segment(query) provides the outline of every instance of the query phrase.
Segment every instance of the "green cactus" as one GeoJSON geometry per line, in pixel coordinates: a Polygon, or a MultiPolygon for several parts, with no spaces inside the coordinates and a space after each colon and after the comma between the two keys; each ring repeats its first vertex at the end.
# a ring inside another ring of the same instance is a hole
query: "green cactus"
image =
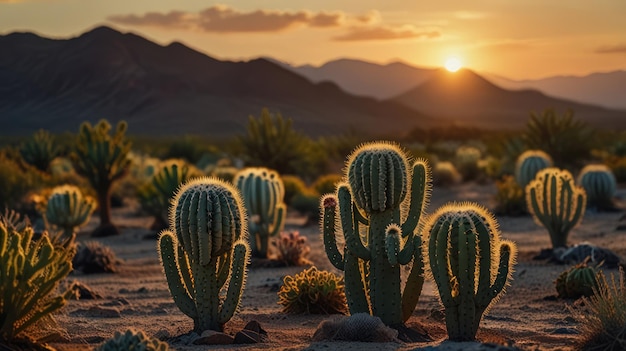
{"type": "Polygon", "coordinates": [[[577,182],[585,191],[587,195],[587,201],[588,205],[600,210],[614,208],[613,201],[617,188],[616,179],[612,171],[606,165],[600,164],[592,164],[584,167],[581,171],[578,177],[577,182]]]}
{"type": "Polygon", "coordinates": [[[596,267],[588,266],[586,261],[561,273],[555,282],[558,297],[563,298],[578,298],[582,296],[589,297],[594,294],[594,290],[598,290],[598,281],[597,276],[599,271],[596,267]]]}
{"type": "Polygon", "coordinates": [[[424,281],[423,272],[424,267],[421,246],[421,236],[415,233],[428,200],[430,188],[430,171],[425,160],[417,160],[410,169],[408,159],[397,145],[385,142],[376,142],[363,145],[355,150],[348,160],[346,178],[350,183],[339,183],[336,194],[325,195],[321,201],[323,215],[322,228],[326,252],[332,264],[337,268],[345,271],[346,292],[350,313],[369,313],[380,318],[386,325],[400,327],[411,316],[418,301],[424,281]],[[401,292],[400,268],[412,261],[413,265],[405,283],[405,289],[401,292]],[[337,246],[335,235],[338,228],[342,230],[346,244],[342,252],[337,246]],[[339,206],[339,218],[335,217],[339,206]]]}
{"type": "Polygon", "coordinates": [[[112,126],[105,120],[101,120],[94,126],[87,122],[81,125],[75,149],[72,155],[72,159],[77,173],[86,177],[96,192],[100,218],[100,226],[94,231],[93,236],[103,236],[119,234],[119,230],[111,223],[110,204],[110,195],[112,185],[127,173],[130,165],[129,155],[131,144],[125,137],[127,126],[126,122],[122,121],[117,124],[115,134],[109,135],[112,126]]]}
{"type": "Polygon", "coordinates": [[[233,181],[242,194],[249,219],[248,226],[253,257],[267,258],[268,254],[269,238],[277,235],[284,227],[284,222],[286,215],[286,206],[283,201],[285,192],[283,183],[278,173],[266,168],[246,168],[238,173],[233,181]]]}
{"type": "Polygon", "coordinates": [[[247,240],[247,222],[240,193],[231,185],[216,178],[203,177],[190,180],[181,187],[173,199],[170,211],[170,230],[163,231],[159,238],[159,253],[171,294],[180,310],[194,320],[194,331],[200,333],[206,330],[223,331],[223,326],[233,315],[238,307],[245,283],[249,251],[247,240]]]}
{"type": "Polygon", "coordinates": [[[527,150],[520,155],[517,159],[515,167],[515,178],[518,184],[524,189],[535,177],[538,172],[553,165],[552,158],[546,153],[540,150],[527,150]]]}
{"type": "Polygon", "coordinates": [[[62,185],[54,188],[47,201],[44,216],[45,220],[48,224],[62,230],[64,237],[69,237],[76,232],[76,229],[86,224],[89,220],[96,206],[94,199],[89,196],[83,195],[81,191],[78,187],[70,185],[62,185]]]}
{"type": "Polygon", "coordinates": [[[525,189],[526,201],[529,211],[533,216],[534,220],[538,225],[542,225],[548,230],[551,240],[552,248],[567,247],[567,240],[570,230],[580,223],[585,212],[586,194],[584,189],[575,185],[572,175],[567,171],[552,167],[539,171],[535,179],[528,184],[525,189]]]}
{"type": "Polygon", "coordinates": [[[60,151],[56,145],[53,137],[48,131],[41,129],[35,133],[32,137],[23,143],[20,148],[20,153],[24,161],[40,170],[40,171],[45,172],[49,171],[51,162],[59,155],[60,151]]]}
{"type": "Polygon", "coordinates": [[[130,329],[123,333],[116,332],[112,338],[106,341],[95,349],[95,351],[166,351],[170,350],[169,345],[155,338],[148,337],[143,331],[137,331],[130,329]]]}
{"type": "Polygon", "coordinates": [[[425,232],[428,236],[428,246],[430,271],[436,283],[442,303],[445,309],[446,325],[450,340],[459,341],[469,341],[474,340],[483,315],[498,299],[511,279],[516,257],[516,247],[513,242],[501,240],[497,222],[491,213],[485,208],[473,203],[453,203],[442,206],[430,217],[425,227],[425,232]]]}
{"type": "Polygon", "coordinates": [[[283,284],[278,292],[279,304],[283,306],[283,312],[298,314],[302,313],[313,314],[346,314],[346,296],[345,296],[343,279],[328,271],[319,270],[314,266],[292,276],[288,275],[284,277],[283,284]]]}

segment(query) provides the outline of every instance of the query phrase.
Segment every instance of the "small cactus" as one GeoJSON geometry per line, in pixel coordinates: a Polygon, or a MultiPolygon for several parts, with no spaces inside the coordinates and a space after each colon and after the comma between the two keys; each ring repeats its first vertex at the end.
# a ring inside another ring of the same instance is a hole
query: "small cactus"
{"type": "Polygon", "coordinates": [[[69,237],[76,233],[77,229],[87,223],[91,217],[96,205],[95,200],[89,196],[83,195],[81,191],[78,187],[70,185],[62,185],[54,188],[47,200],[44,217],[47,223],[52,226],[62,230],[65,237],[69,237]]]}
{"type": "Polygon", "coordinates": [[[281,262],[282,262],[287,266],[299,266],[311,264],[311,262],[307,258],[310,252],[310,248],[308,244],[305,236],[301,236],[296,230],[295,232],[281,232],[278,238],[273,243],[277,252],[276,259],[281,262]]]}
{"type": "Polygon", "coordinates": [[[43,172],[49,172],[51,163],[59,154],[59,149],[55,144],[54,139],[48,131],[42,129],[38,131],[29,139],[22,144],[20,149],[20,153],[25,162],[33,166],[43,172]]]}
{"type": "Polygon", "coordinates": [[[571,298],[575,299],[582,296],[589,297],[593,295],[594,291],[598,289],[598,283],[597,276],[599,271],[596,267],[588,266],[586,261],[561,273],[555,282],[558,297],[563,298],[571,298]]]}
{"type": "Polygon", "coordinates": [[[441,301],[445,309],[446,325],[450,341],[473,341],[483,315],[498,299],[511,279],[516,257],[516,245],[512,242],[500,239],[500,234],[496,220],[486,208],[472,203],[455,203],[442,206],[430,217],[425,227],[428,245],[430,271],[436,283],[441,301]]]}
{"type": "Polygon", "coordinates": [[[283,312],[298,314],[302,313],[313,314],[345,314],[347,310],[343,279],[328,271],[320,271],[315,267],[311,267],[293,276],[287,275],[283,280],[283,284],[278,292],[279,300],[279,304],[283,306],[283,312]]]}
{"type": "Polygon", "coordinates": [[[617,187],[616,179],[612,171],[606,165],[600,164],[592,164],[584,167],[581,171],[578,177],[577,182],[585,191],[587,195],[587,203],[588,205],[600,210],[613,208],[613,198],[615,195],[617,187]]]}
{"type": "Polygon", "coordinates": [[[586,194],[584,189],[575,185],[572,175],[567,171],[551,167],[538,172],[535,179],[528,184],[525,189],[526,201],[529,211],[533,216],[534,220],[538,225],[542,225],[548,230],[551,240],[552,248],[567,247],[567,240],[570,230],[580,223],[585,212],[586,194]]]}
{"type": "Polygon", "coordinates": [[[95,351],[166,351],[170,350],[168,344],[157,339],[149,337],[142,331],[137,331],[130,329],[123,333],[117,331],[112,338],[106,341],[95,349],[95,351]]]}
{"type": "Polygon", "coordinates": [[[515,178],[517,182],[523,189],[533,180],[538,172],[553,165],[552,158],[546,153],[540,150],[527,150],[518,157],[515,166],[515,178]]]}

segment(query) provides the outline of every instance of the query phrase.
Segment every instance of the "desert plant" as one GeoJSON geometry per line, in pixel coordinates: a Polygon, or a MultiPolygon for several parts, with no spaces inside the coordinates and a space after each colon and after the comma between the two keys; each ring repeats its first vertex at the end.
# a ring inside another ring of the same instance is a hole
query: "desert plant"
{"type": "Polygon", "coordinates": [[[430,216],[424,231],[427,236],[430,270],[437,286],[441,302],[445,309],[446,326],[450,340],[459,341],[467,341],[474,340],[483,315],[498,299],[504,291],[505,287],[511,280],[516,257],[516,247],[514,243],[506,240],[501,240],[496,219],[485,207],[472,203],[451,203],[443,206],[430,216]]]}
{"type": "Polygon", "coordinates": [[[479,172],[478,163],[481,157],[481,152],[478,148],[470,146],[461,146],[456,150],[455,157],[455,162],[458,170],[461,174],[464,180],[472,180],[477,178],[479,172]]]}
{"type": "MultiPolygon", "coordinates": [[[[307,190],[307,186],[303,180],[299,177],[294,175],[282,175],[281,178],[282,179],[285,191],[284,200],[287,206],[292,206],[292,201],[296,195],[305,193],[307,190]]],[[[316,207],[318,204],[316,201],[316,207]]]]}
{"type": "Polygon", "coordinates": [[[605,164],[591,164],[584,167],[581,171],[578,177],[577,182],[585,191],[587,195],[587,204],[599,210],[610,209],[614,208],[613,201],[617,188],[616,179],[612,171],[605,164]]]}
{"type": "Polygon", "coordinates": [[[611,156],[605,161],[607,165],[612,171],[615,177],[617,182],[621,183],[626,182],[626,157],[622,156],[611,156]]]}
{"type": "Polygon", "coordinates": [[[95,351],[165,351],[169,350],[169,345],[166,343],[154,338],[148,336],[142,331],[137,331],[130,329],[123,333],[116,331],[113,337],[109,339],[95,349],[95,351]]]}
{"type": "Polygon", "coordinates": [[[594,294],[594,292],[598,287],[598,283],[597,279],[598,271],[597,267],[587,265],[587,260],[561,273],[555,281],[555,285],[557,292],[559,298],[578,298],[582,296],[588,297],[594,294]]]}
{"type": "Polygon", "coordinates": [[[312,189],[318,194],[325,194],[334,192],[336,184],[342,181],[342,176],[338,174],[327,174],[319,177],[314,181],[312,185],[312,189]]]}
{"type": "Polygon", "coordinates": [[[4,152],[0,151],[0,209],[11,208],[21,210],[30,191],[35,192],[46,186],[47,182],[43,173],[38,171],[32,166],[23,164],[11,158],[4,152]]]}
{"type": "Polygon", "coordinates": [[[84,122],[81,127],[72,157],[75,168],[78,173],[86,177],[96,192],[100,219],[100,226],[93,232],[93,236],[103,236],[119,234],[119,230],[114,225],[111,220],[110,205],[110,194],[112,185],[126,174],[130,165],[130,161],[128,157],[131,145],[125,137],[127,126],[125,121],[118,122],[114,135],[109,135],[112,126],[105,120],[100,120],[94,127],[88,122],[84,122]]]}
{"type": "Polygon", "coordinates": [[[231,185],[216,178],[196,178],[185,183],[173,198],[170,213],[170,230],[163,231],[159,238],[159,253],[170,291],[176,304],[180,310],[194,320],[194,331],[200,333],[206,330],[223,331],[223,326],[233,315],[238,308],[245,283],[249,253],[247,241],[247,220],[242,199],[237,189],[231,185]]]}
{"type": "Polygon", "coordinates": [[[245,205],[246,212],[248,216],[248,231],[253,257],[268,258],[269,238],[275,236],[283,230],[286,216],[286,206],[283,202],[284,194],[284,187],[281,179],[278,173],[272,170],[265,168],[254,168],[250,167],[238,172],[233,182],[240,191],[245,205]]]}
{"type": "Polygon", "coordinates": [[[76,233],[77,229],[87,223],[91,217],[96,205],[94,199],[88,196],[84,195],[78,187],[70,185],[64,185],[53,188],[51,193],[46,202],[44,216],[47,224],[62,231],[63,235],[68,237],[76,233]]]}
{"type": "Polygon", "coordinates": [[[528,209],[536,223],[545,227],[548,231],[553,249],[567,246],[567,239],[570,231],[581,222],[585,211],[586,197],[584,189],[575,185],[573,178],[570,172],[551,167],[540,171],[534,180],[529,183],[525,189],[526,202],[528,209]]]}
{"type": "Polygon", "coordinates": [[[436,163],[433,169],[433,184],[437,186],[447,187],[453,185],[460,183],[462,179],[461,174],[457,170],[453,163],[446,161],[442,161],[436,163]]]}
{"type": "Polygon", "coordinates": [[[49,171],[50,165],[53,159],[59,155],[60,151],[56,145],[53,136],[48,131],[41,129],[35,133],[31,138],[22,143],[20,149],[20,153],[24,161],[40,170],[40,171],[45,172],[49,171]]]}
{"type": "Polygon", "coordinates": [[[11,229],[0,220],[0,274],[1,278],[0,291],[0,345],[6,343],[10,344],[20,337],[27,337],[27,329],[64,306],[73,292],[71,288],[58,295],[54,293],[60,281],[68,275],[72,269],[71,259],[75,251],[72,239],[67,241],[65,246],[56,246],[52,244],[47,233],[43,233],[39,239],[33,241],[33,231],[30,226],[18,231],[11,229]]]}
{"type": "Polygon", "coordinates": [[[212,168],[206,173],[210,176],[218,178],[228,182],[232,182],[235,178],[236,174],[240,171],[236,168],[231,166],[217,166],[212,168]]]}
{"type": "Polygon", "coordinates": [[[304,313],[311,314],[345,314],[347,311],[343,279],[331,272],[319,270],[314,266],[293,276],[288,275],[284,277],[283,284],[278,292],[279,300],[279,304],[283,306],[283,312],[298,314],[304,313]]]}
{"type": "Polygon", "coordinates": [[[495,198],[497,204],[495,210],[496,214],[513,215],[519,215],[527,213],[524,190],[520,186],[513,176],[509,175],[504,175],[501,179],[496,181],[496,188],[497,190],[495,198]]]}
{"type": "Polygon", "coordinates": [[[302,215],[306,216],[307,220],[304,226],[308,225],[312,223],[318,223],[320,218],[320,205],[319,207],[320,195],[315,190],[308,188],[303,192],[295,195],[292,200],[292,208],[302,215]]]}
{"type": "Polygon", "coordinates": [[[525,188],[535,177],[540,170],[554,166],[550,156],[541,150],[527,150],[518,157],[515,166],[515,179],[522,188],[525,188]]]}
{"type": "Polygon", "coordinates": [[[88,241],[77,244],[77,251],[72,261],[74,269],[86,274],[99,273],[113,273],[117,271],[117,266],[118,260],[114,252],[108,247],[97,241],[88,241]]]}
{"type": "Polygon", "coordinates": [[[305,237],[300,235],[296,230],[295,232],[281,232],[278,238],[272,242],[276,250],[276,260],[282,262],[287,266],[300,266],[312,263],[307,258],[310,252],[310,248],[305,237]]]}
{"type": "Polygon", "coordinates": [[[350,183],[340,183],[335,194],[325,195],[321,200],[321,206],[324,214],[321,223],[326,253],[334,267],[345,271],[346,292],[350,313],[369,313],[380,318],[386,325],[400,327],[412,314],[418,301],[424,281],[421,236],[415,233],[428,200],[430,185],[430,169],[424,160],[417,160],[411,166],[404,152],[395,144],[384,142],[364,143],[348,157],[345,179],[350,183]],[[412,267],[401,292],[401,266],[412,262],[412,267]],[[336,245],[336,230],[343,230],[346,246],[343,251],[336,245]],[[337,206],[339,206],[339,218],[336,218],[337,206]]]}

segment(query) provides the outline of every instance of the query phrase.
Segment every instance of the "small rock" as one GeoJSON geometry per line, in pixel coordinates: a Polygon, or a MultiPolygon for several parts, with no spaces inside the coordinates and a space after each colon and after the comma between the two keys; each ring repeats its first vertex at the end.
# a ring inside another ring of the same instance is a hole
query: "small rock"
{"type": "Polygon", "coordinates": [[[87,299],[102,299],[101,295],[93,289],[85,284],[77,281],[72,283],[71,289],[75,292],[74,296],[76,300],[87,299]]]}
{"type": "Polygon", "coordinates": [[[254,331],[244,329],[236,334],[234,338],[234,344],[254,344],[262,342],[262,338],[260,334],[254,331]]]}
{"type": "Polygon", "coordinates": [[[103,305],[106,306],[117,306],[130,305],[130,302],[124,298],[123,297],[119,297],[121,298],[118,298],[109,302],[104,303],[103,305]]]}
{"type": "Polygon", "coordinates": [[[220,345],[233,344],[234,338],[231,336],[224,333],[219,332],[211,330],[205,330],[200,336],[200,337],[193,341],[193,344],[198,345],[220,345]]]}

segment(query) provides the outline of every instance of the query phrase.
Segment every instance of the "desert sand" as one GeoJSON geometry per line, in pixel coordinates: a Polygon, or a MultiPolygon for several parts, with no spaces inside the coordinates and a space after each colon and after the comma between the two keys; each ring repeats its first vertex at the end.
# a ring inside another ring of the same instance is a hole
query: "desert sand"
{"type": "MultiPolygon", "coordinates": [[[[120,236],[97,239],[112,249],[120,260],[117,273],[88,275],[73,273],[68,278],[85,284],[101,295],[102,299],[72,300],[55,318],[63,338],[49,344],[59,350],[89,350],[112,336],[114,332],[134,328],[165,340],[187,333],[193,328],[193,322],[177,308],[172,299],[158,259],[155,240],[143,237],[155,233],[149,229],[152,218],[138,215],[137,206],[132,204],[113,210],[114,221],[123,230],[120,236]]],[[[578,337],[577,324],[567,307],[576,301],[556,299],[554,280],[567,266],[531,259],[543,248],[549,247],[549,237],[544,229],[533,222],[531,216],[513,217],[498,216],[503,238],[515,241],[519,249],[518,263],[515,268],[514,279],[506,293],[483,319],[478,336],[481,341],[511,344],[525,350],[570,350],[578,337]]],[[[285,275],[292,275],[307,267],[283,267],[279,268],[251,268],[239,311],[226,326],[226,333],[233,334],[251,320],[257,320],[268,333],[269,342],[252,345],[208,345],[188,346],[180,344],[171,344],[176,350],[259,349],[285,350],[412,350],[440,345],[447,337],[442,311],[432,280],[426,282],[416,310],[408,322],[408,326],[423,325],[435,340],[427,343],[385,343],[371,344],[338,342],[312,343],[311,338],[319,323],[330,317],[325,315],[290,315],[282,313],[278,303],[277,292],[285,275]]],[[[586,241],[611,249],[623,257],[626,253],[625,233],[617,230],[622,213],[592,213],[587,210],[581,226],[573,230],[569,239],[570,244],[586,241]]],[[[429,214],[448,201],[475,201],[493,209],[494,185],[464,184],[450,188],[434,188],[428,210],[429,214]]],[[[318,225],[302,227],[303,218],[290,212],[286,230],[299,232],[308,238],[311,249],[310,260],[320,269],[326,269],[341,274],[330,264],[324,250],[318,225]]],[[[78,235],[78,241],[94,240],[88,234],[98,223],[96,217],[78,235]]],[[[604,270],[610,274],[617,270],[604,270]]]]}

